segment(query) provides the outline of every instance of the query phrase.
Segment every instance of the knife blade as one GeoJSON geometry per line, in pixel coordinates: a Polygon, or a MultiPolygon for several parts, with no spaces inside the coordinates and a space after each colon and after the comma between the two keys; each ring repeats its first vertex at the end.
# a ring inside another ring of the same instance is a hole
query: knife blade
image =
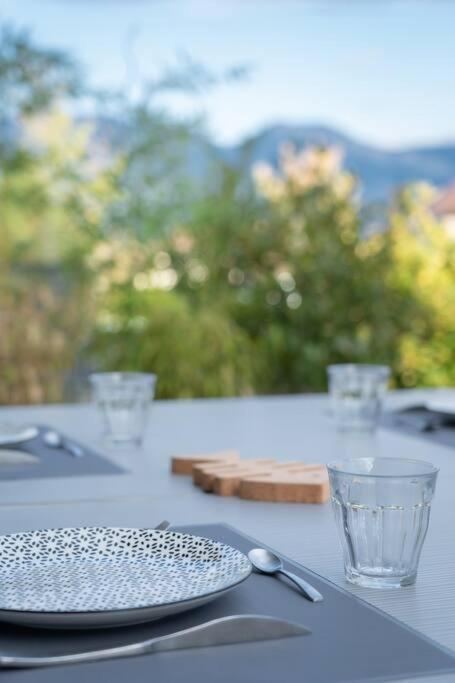
{"type": "Polygon", "coordinates": [[[171,634],[123,646],[63,655],[41,656],[32,657],[0,655],[0,668],[31,668],[90,662],[108,659],[148,654],[159,652],[202,647],[208,647],[271,640],[308,635],[312,632],[302,625],[273,617],[256,615],[234,615],[211,621],[171,634]]]}

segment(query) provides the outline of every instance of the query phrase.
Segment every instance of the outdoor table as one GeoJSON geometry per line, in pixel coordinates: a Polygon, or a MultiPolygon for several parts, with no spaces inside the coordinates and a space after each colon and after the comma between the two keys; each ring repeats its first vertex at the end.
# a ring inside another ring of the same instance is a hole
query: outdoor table
{"type": "MultiPolygon", "coordinates": [[[[59,405],[0,408],[0,419],[11,419],[32,424],[47,424],[103,452],[130,471],[120,475],[0,481],[0,533],[47,527],[95,525],[151,527],[166,518],[174,525],[220,522],[228,523],[343,587],[450,649],[455,650],[455,449],[432,443],[420,437],[382,429],[373,437],[350,437],[337,434],[330,419],[328,398],[325,394],[233,399],[158,401],[154,403],[143,447],[139,450],[106,450],[100,442],[98,417],[92,405],[59,405]],[[170,457],[174,454],[207,453],[236,447],[243,457],[270,457],[280,460],[300,459],[309,463],[323,463],[349,455],[399,456],[427,460],[440,468],[428,533],[421,558],[417,583],[404,589],[383,591],[357,587],[346,583],[343,574],[342,558],[330,504],[312,505],[261,503],[206,494],[192,485],[191,478],[170,474],[170,457]]],[[[392,392],[388,397],[388,407],[411,405],[436,396],[437,390],[392,392]]],[[[414,679],[427,682],[455,680],[453,675],[414,679]]]]}

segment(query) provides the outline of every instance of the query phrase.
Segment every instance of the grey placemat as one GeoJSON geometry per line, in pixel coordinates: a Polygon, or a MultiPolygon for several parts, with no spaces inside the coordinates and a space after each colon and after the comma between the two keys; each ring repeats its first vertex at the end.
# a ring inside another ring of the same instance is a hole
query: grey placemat
{"type": "Polygon", "coordinates": [[[431,442],[445,445],[450,447],[455,448],[455,419],[440,423],[436,429],[428,430],[424,428],[428,420],[434,418],[438,418],[438,414],[429,410],[423,406],[412,406],[399,411],[384,413],[381,417],[380,423],[382,427],[427,440],[431,442]]]}
{"type": "MultiPolygon", "coordinates": [[[[385,614],[297,564],[286,562],[296,573],[312,582],[324,595],[326,601],[315,604],[308,602],[285,580],[254,574],[235,590],[211,604],[163,621],[127,628],[100,631],[58,632],[40,631],[0,625],[0,651],[19,654],[58,653],[123,644],[185,628],[220,616],[245,613],[272,615],[302,623],[312,630],[312,635],[281,640],[163,653],[135,658],[39,670],[17,671],[3,671],[1,677],[7,683],[52,683],[63,680],[67,683],[97,683],[100,679],[112,683],[158,681],[169,683],[233,683],[237,682],[260,683],[300,682],[305,683],[355,683],[443,673],[455,672],[455,655],[385,614]]],[[[181,529],[228,543],[245,552],[260,543],[225,525],[187,526],[181,529]]]]}
{"type": "Polygon", "coordinates": [[[45,478],[93,475],[99,475],[120,474],[126,471],[84,444],[72,439],[70,440],[82,447],[85,453],[83,457],[77,458],[62,449],[48,447],[44,442],[42,436],[45,431],[53,428],[45,425],[38,425],[39,435],[33,439],[14,446],[0,446],[0,455],[2,449],[10,449],[19,450],[37,457],[39,461],[30,464],[6,465],[0,466],[0,481],[45,478]]]}

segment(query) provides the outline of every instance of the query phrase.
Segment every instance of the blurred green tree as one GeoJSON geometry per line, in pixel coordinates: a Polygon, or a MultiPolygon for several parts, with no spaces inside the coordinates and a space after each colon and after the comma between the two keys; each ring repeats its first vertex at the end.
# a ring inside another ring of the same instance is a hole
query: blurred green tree
{"type": "Polygon", "coordinates": [[[251,338],[255,352],[255,391],[288,392],[325,389],[325,366],[337,362],[369,362],[390,364],[394,371],[394,381],[397,386],[436,385],[452,382],[455,364],[453,340],[455,325],[448,311],[453,310],[455,292],[454,241],[431,213],[432,194],[410,186],[399,193],[380,229],[368,233],[359,201],[355,178],[343,169],[340,150],[311,148],[298,153],[291,146],[283,150],[279,172],[262,163],[254,169],[255,195],[244,185],[244,174],[237,175],[227,168],[220,174],[218,188],[199,203],[189,224],[174,235],[169,248],[178,277],[178,290],[202,307],[215,300],[251,338]]]}
{"type": "Polygon", "coordinates": [[[252,355],[248,336],[215,307],[193,309],[186,299],[173,292],[152,289],[139,292],[128,284],[116,286],[112,291],[106,309],[99,312],[92,351],[98,358],[100,367],[156,372],[159,376],[158,395],[162,398],[185,398],[197,396],[230,396],[253,393],[252,355]]]}
{"type": "MultiPolygon", "coordinates": [[[[370,302],[383,293],[379,259],[374,265],[359,255],[358,248],[362,243],[359,205],[356,199],[354,178],[341,167],[339,153],[335,150],[310,149],[298,155],[290,148],[283,150],[280,175],[263,163],[254,169],[256,193],[239,181],[239,177],[229,169],[222,173],[217,191],[201,202],[188,229],[188,241],[191,247],[181,253],[182,233],[173,237],[172,259],[179,274],[179,289],[202,305],[215,299],[248,335],[254,345],[256,359],[256,390],[267,392],[287,392],[324,389],[325,383],[325,367],[329,362],[372,359],[373,349],[367,328],[375,314],[370,302]]],[[[374,356],[378,361],[386,359],[387,351],[381,348],[374,356]]]]}
{"type": "Polygon", "coordinates": [[[401,189],[374,231],[368,230],[355,178],[343,168],[340,149],[283,149],[279,170],[258,163],[250,178],[247,169],[212,161],[199,185],[188,177],[189,160],[198,154],[209,159],[211,146],[199,121],[179,121],[165,113],[159,96],[174,89],[193,93],[213,86],[218,80],[194,63],[185,63],[144,85],[140,100],[133,105],[125,97],[105,94],[94,124],[73,120],[65,111],[65,99],[86,93],[79,70],[67,56],[35,46],[25,34],[8,29],[0,33],[0,323],[1,403],[54,401],[65,397],[65,383],[75,368],[148,370],[159,374],[158,395],[164,397],[214,396],[323,390],[326,364],[337,362],[390,363],[396,386],[441,385],[455,382],[455,241],[430,211],[434,191],[420,184],[401,189]],[[99,136],[98,121],[105,127],[106,137],[99,136]]]}
{"type": "Polygon", "coordinates": [[[2,369],[0,388],[0,402],[9,403],[61,400],[65,377],[76,361],[79,346],[86,333],[83,323],[89,307],[85,304],[89,272],[83,263],[92,242],[88,228],[97,226],[104,190],[88,175],[86,153],[87,131],[73,123],[69,117],[55,111],[56,104],[81,92],[79,71],[65,54],[36,47],[24,32],[2,27],[0,34],[0,317],[2,324],[0,339],[0,362],[2,369]]]}
{"type": "Polygon", "coordinates": [[[387,231],[384,236],[388,251],[388,263],[386,276],[387,292],[386,308],[388,324],[399,330],[392,357],[392,363],[400,385],[409,387],[420,386],[453,386],[455,382],[455,255],[455,240],[453,235],[435,216],[431,208],[436,195],[435,189],[421,183],[417,183],[404,188],[398,193],[390,211],[387,231]]]}
{"type": "Polygon", "coordinates": [[[34,44],[27,32],[15,29],[11,26],[4,25],[0,27],[0,119],[7,119],[13,121],[19,116],[40,113],[62,98],[73,97],[81,93],[82,84],[80,71],[66,53],[56,50],[43,49],[34,44]]]}
{"type": "MultiPolygon", "coordinates": [[[[188,60],[145,85],[140,102],[133,105],[121,96],[103,94],[102,110],[122,122],[123,134],[115,150],[107,139],[106,156],[94,154],[97,141],[93,126],[74,121],[60,109],[66,98],[85,92],[77,68],[65,55],[36,47],[26,34],[7,29],[1,33],[0,64],[0,88],[5,100],[0,114],[5,130],[0,179],[0,248],[0,314],[4,323],[0,347],[0,361],[4,370],[0,401],[7,404],[62,400],[66,381],[77,363],[134,369],[139,364],[160,374],[159,394],[163,396],[218,395],[251,391],[249,366],[245,362],[249,340],[220,312],[194,311],[177,295],[159,291],[174,286],[164,270],[154,277],[156,293],[150,297],[137,286],[160,257],[160,243],[189,209],[190,187],[183,171],[196,124],[176,121],[166,115],[156,101],[157,95],[175,89],[195,92],[212,86],[218,79],[188,60]],[[110,330],[103,323],[110,317],[121,322],[110,330]],[[138,334],[137,320],[149,321],[142,334],[138,334]]],[[[239,72],[223,74],[222,79],[238,78],[239,72]]],[[[201,134],[197,144],[205,144],[201,134]]]]}

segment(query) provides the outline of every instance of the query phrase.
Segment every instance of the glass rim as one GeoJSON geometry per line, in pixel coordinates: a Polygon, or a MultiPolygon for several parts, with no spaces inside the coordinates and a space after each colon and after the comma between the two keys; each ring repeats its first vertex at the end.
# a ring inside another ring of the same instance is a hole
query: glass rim
{"type": "Polygon", "coordinates": [[[374,479],[391,479],[425,477],[439,473],[439,468],[427,461],[409,458],[383,457],[366,457],[348,458],[335,462],[327,463],[326,467],[329,472],[359,477],[374,479]],[[373,461],[401,463],[408,463],[420,468],[424,467],[428,470],[412,473],[400,473],[380,474],[356,471],[347,467],[340,468],[341,463],[355,463],[368,460],[373,461]]]}
{"type": "Polygon", "coordinates": [[[120,371],[116,371],[112,372],[96,372],[89,375],[90,382],[94,383],[98,383],[105,380],[117,382],[126,381],[140,381],[148,383],[156,382],[157,376],[156,374],[151,373],[120,371]]]}
{"type": "Polygon", "coordinates": [[[340,371],[358,370],[363,371],[375,372],[390,376],[391,372],[391,368],[387,365],[378,364],[358,363],[339,363],[337,364],[329,364],[327,367],[327,372],[330,373],[340,371]]]}

